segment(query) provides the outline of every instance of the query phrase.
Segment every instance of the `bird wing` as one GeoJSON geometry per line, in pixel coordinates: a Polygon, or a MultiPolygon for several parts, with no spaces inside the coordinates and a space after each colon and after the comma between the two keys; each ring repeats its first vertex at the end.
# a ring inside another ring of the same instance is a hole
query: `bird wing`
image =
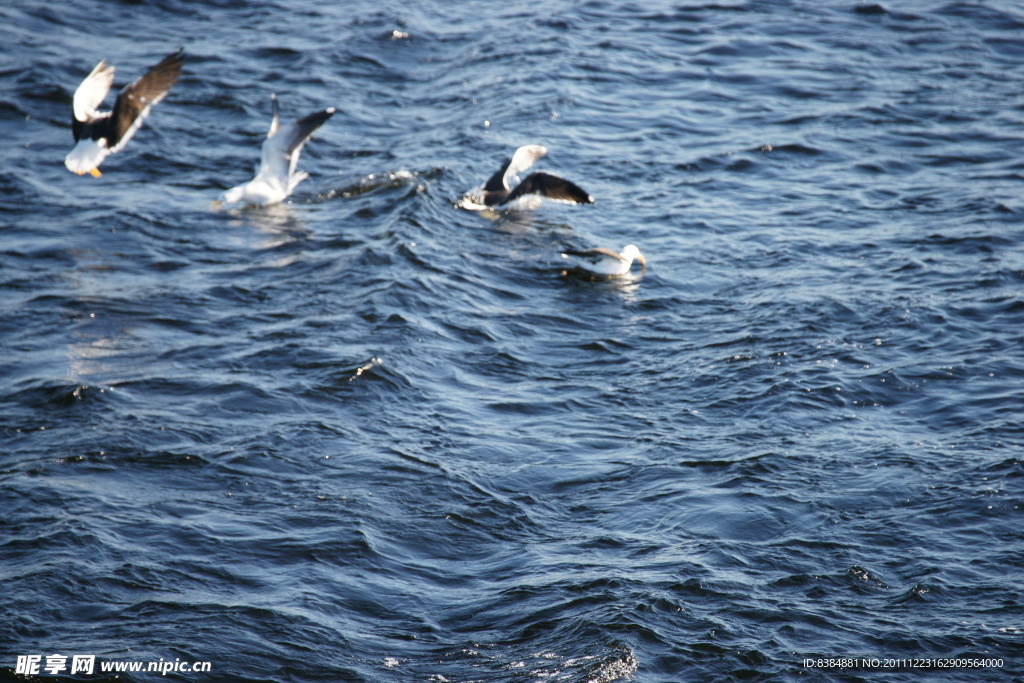
{"type": "Polygon", "coordinates": [[[507,170],[510,166],[512,162],[512,158],[508,158],[502,165],[488,180],[483,187],[483,192],[506,192],[510,189],[507,185],[505,179],[507,170]]]}
{"type": "Polygon", "coordinates": [[[139,128],[152,107],[163,99],[169,90],[178,81],[185,59],[182,48],[150,68],[145,74],[122,90],[115,101],[112,117],[113,135],[111,151],[116,152],[126,144],[139,128]]]}
{"type": "Polygon", "coordinates": [[[518,148],[504,170],[502,181],[504,189],[511,189],[511,183],[514,178],[531,167],[539,159],[547,154],[548,149],[541,145],[527,145],[518,148]]]}
{"type": "Polygon", "coordinates": [[[271,97],[272,101],[272,109],[273,113],[270,128],[268,132],[268,137],[271,137],[275,135],[280,127],[279,110],[276,94],[272,93],[271,97]]]}
{"type": "Polygon", "coordinates": [[[527,176],[507,197],[506,204],[518,198],[528,194],[538,194],[553,200],[579,204],[593,203],[593,197],[577,185],[557,175],[545,172],[536,172],[527,176]]]}
{"type": "Polygon", "coordinates": [[[488,180],[483,187],[484,192],[495,192],[510,191],[511,183],[518,174],[530,168],[536,161],[547,153],[547,149],[540,145],[526,145],[517,149],[511,158],[507,159],[502,165],[488,180]]]}
{"type": "MultiPolygon", "coordinates": [[[[336,109],[332,107],[304,117],[294,122],[276,128],[272,125],[272,131],[262,145],[261,163],[257,176],[269,182],[278,182],[287,187],[291,177],[295,172],[301,149],[310,136],[335,113],[336,109]]],[[[275,99],[275,119],[276,117],[276,97],[275,99]]]]}
{"type": "Polygon", "coordinates": [[[73,114],[76,121],[84,123],[88,121],[96,115],[96,111],[107,95],[113,83],[115,68],[107,65],[106,61],[102,60],[82,82],[76,90],[73,100],[73,114]]]}

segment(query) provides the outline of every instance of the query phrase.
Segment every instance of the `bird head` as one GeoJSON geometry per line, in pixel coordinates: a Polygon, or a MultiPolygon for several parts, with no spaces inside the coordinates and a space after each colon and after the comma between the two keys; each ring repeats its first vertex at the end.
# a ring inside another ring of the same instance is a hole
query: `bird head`
{"type": "Polygon", "coordinates": [[[212,203],[217,211],[226,205],[229,206],[241,202],[244,195],[245,189],[243,186],[237,186],[223,192],[218,199],[213,202],[212,203]]]}
{"type": "Polygon", "coordinates": [[[646,260],[644,256],[635,245],[630,244],[624,247],[621,253],[623,257],[635,260],[640,262],[643,270],[646,270],[646,260]]]}

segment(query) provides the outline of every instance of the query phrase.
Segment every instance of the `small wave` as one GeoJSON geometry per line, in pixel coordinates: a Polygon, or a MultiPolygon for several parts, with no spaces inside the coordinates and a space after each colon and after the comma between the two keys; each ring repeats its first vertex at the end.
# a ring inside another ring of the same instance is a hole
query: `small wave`
{"type": "Polygon", "coordinates": [[[353,183],[332,189],[317,195],[316,202],[330,201],[336,199],[347,199],[367,195],[372,195],[390,189],[400,189],[412,186],[417,193],[426,190],[426,184],[440,175],[441,169],[436,168],[426,171],[410,171],[403,169],[381,173],[370,174],[353,183]]]}
{"type": "Polygon", "coordinates": [[[70,384],[42,382],[36,386],[16,391],[7,398],[13,400],[26,406],[41,410],[57,408],[69,408],[81,405],[103,405],[109,400],[115,391],[114,387],[108,387],[83,384],[70,384]]]}

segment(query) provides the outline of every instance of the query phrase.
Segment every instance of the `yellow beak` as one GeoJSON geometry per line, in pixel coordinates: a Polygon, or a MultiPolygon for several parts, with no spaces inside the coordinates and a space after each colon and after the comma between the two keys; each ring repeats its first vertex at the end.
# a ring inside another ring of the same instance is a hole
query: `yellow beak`
{"type": "Polygon", "coordinates": [[[102,174],[99,170],[98,168],[94,168],[88,172],[94,177],[98,178],[102,176],[102,174]]]}

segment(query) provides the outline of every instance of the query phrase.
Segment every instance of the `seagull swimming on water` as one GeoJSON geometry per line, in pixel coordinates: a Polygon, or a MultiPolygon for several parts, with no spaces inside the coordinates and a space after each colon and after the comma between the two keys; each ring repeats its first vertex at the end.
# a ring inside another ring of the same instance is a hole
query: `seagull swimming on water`
{"type": "Polygon", "coordinates": [[[541,145],[527,145],[518,148],[512,157],[506,161],[498,171],[493,174],[483,187],[470,192],[458,203],[461,208],[477,211],[492,208],[517,210],[538,208],[544,197],[556,201],[573,204],[589,204],[594,202],[594,198],[576,184],[550,172],[535,172],[528,175],[513,188],[511,184],[519,174],[530,168],[536,161],[547,153],[547,148],[541,145]]]}
{"type": "Polygon", "coordinates": [[[214,204],[218,208],[232,208],[250,205],[267,206],[281,202],[291,194],[297,185],[307,178],[309,174],[296,168],[302,148],[311,135],[337,111],[334,107],[313,113],[286,125],[280,125],[276,93],[272,95],[273,117],[267,137],[262,144],[260,165],[254,178],[248,182],[225,191],[214,204]]]}
{"type": "Polygon", "coordinates": [[[634,260],[639,261],[643,270],[646,270],[646,259],[635,245],[630,244],[625,246],[620,253],[603,247],[579,250],[567,249],[561,254],[563,258],[576,257],[576,267],[589,273],[597,275],[614,276],[621,276],[629,273],[634,260]]]}
{"type": "Polygon", "coordinates": [[[113,83],[115,68],[102,60],[82,82],[74,93],[72,130],[76,145],[66,157],[65,164],[69,170],[79,175],[89,173],[96,178],[102,176],[98,168],[106,157],[121,150],[137,131],[153,106],[161,101],[179,78],[185,59],[183,50],[179,49],[152,67],[141,77],[124,88],[118,95],[111,111],[103,112],[96,111],[107,95],[113,83]]]}

